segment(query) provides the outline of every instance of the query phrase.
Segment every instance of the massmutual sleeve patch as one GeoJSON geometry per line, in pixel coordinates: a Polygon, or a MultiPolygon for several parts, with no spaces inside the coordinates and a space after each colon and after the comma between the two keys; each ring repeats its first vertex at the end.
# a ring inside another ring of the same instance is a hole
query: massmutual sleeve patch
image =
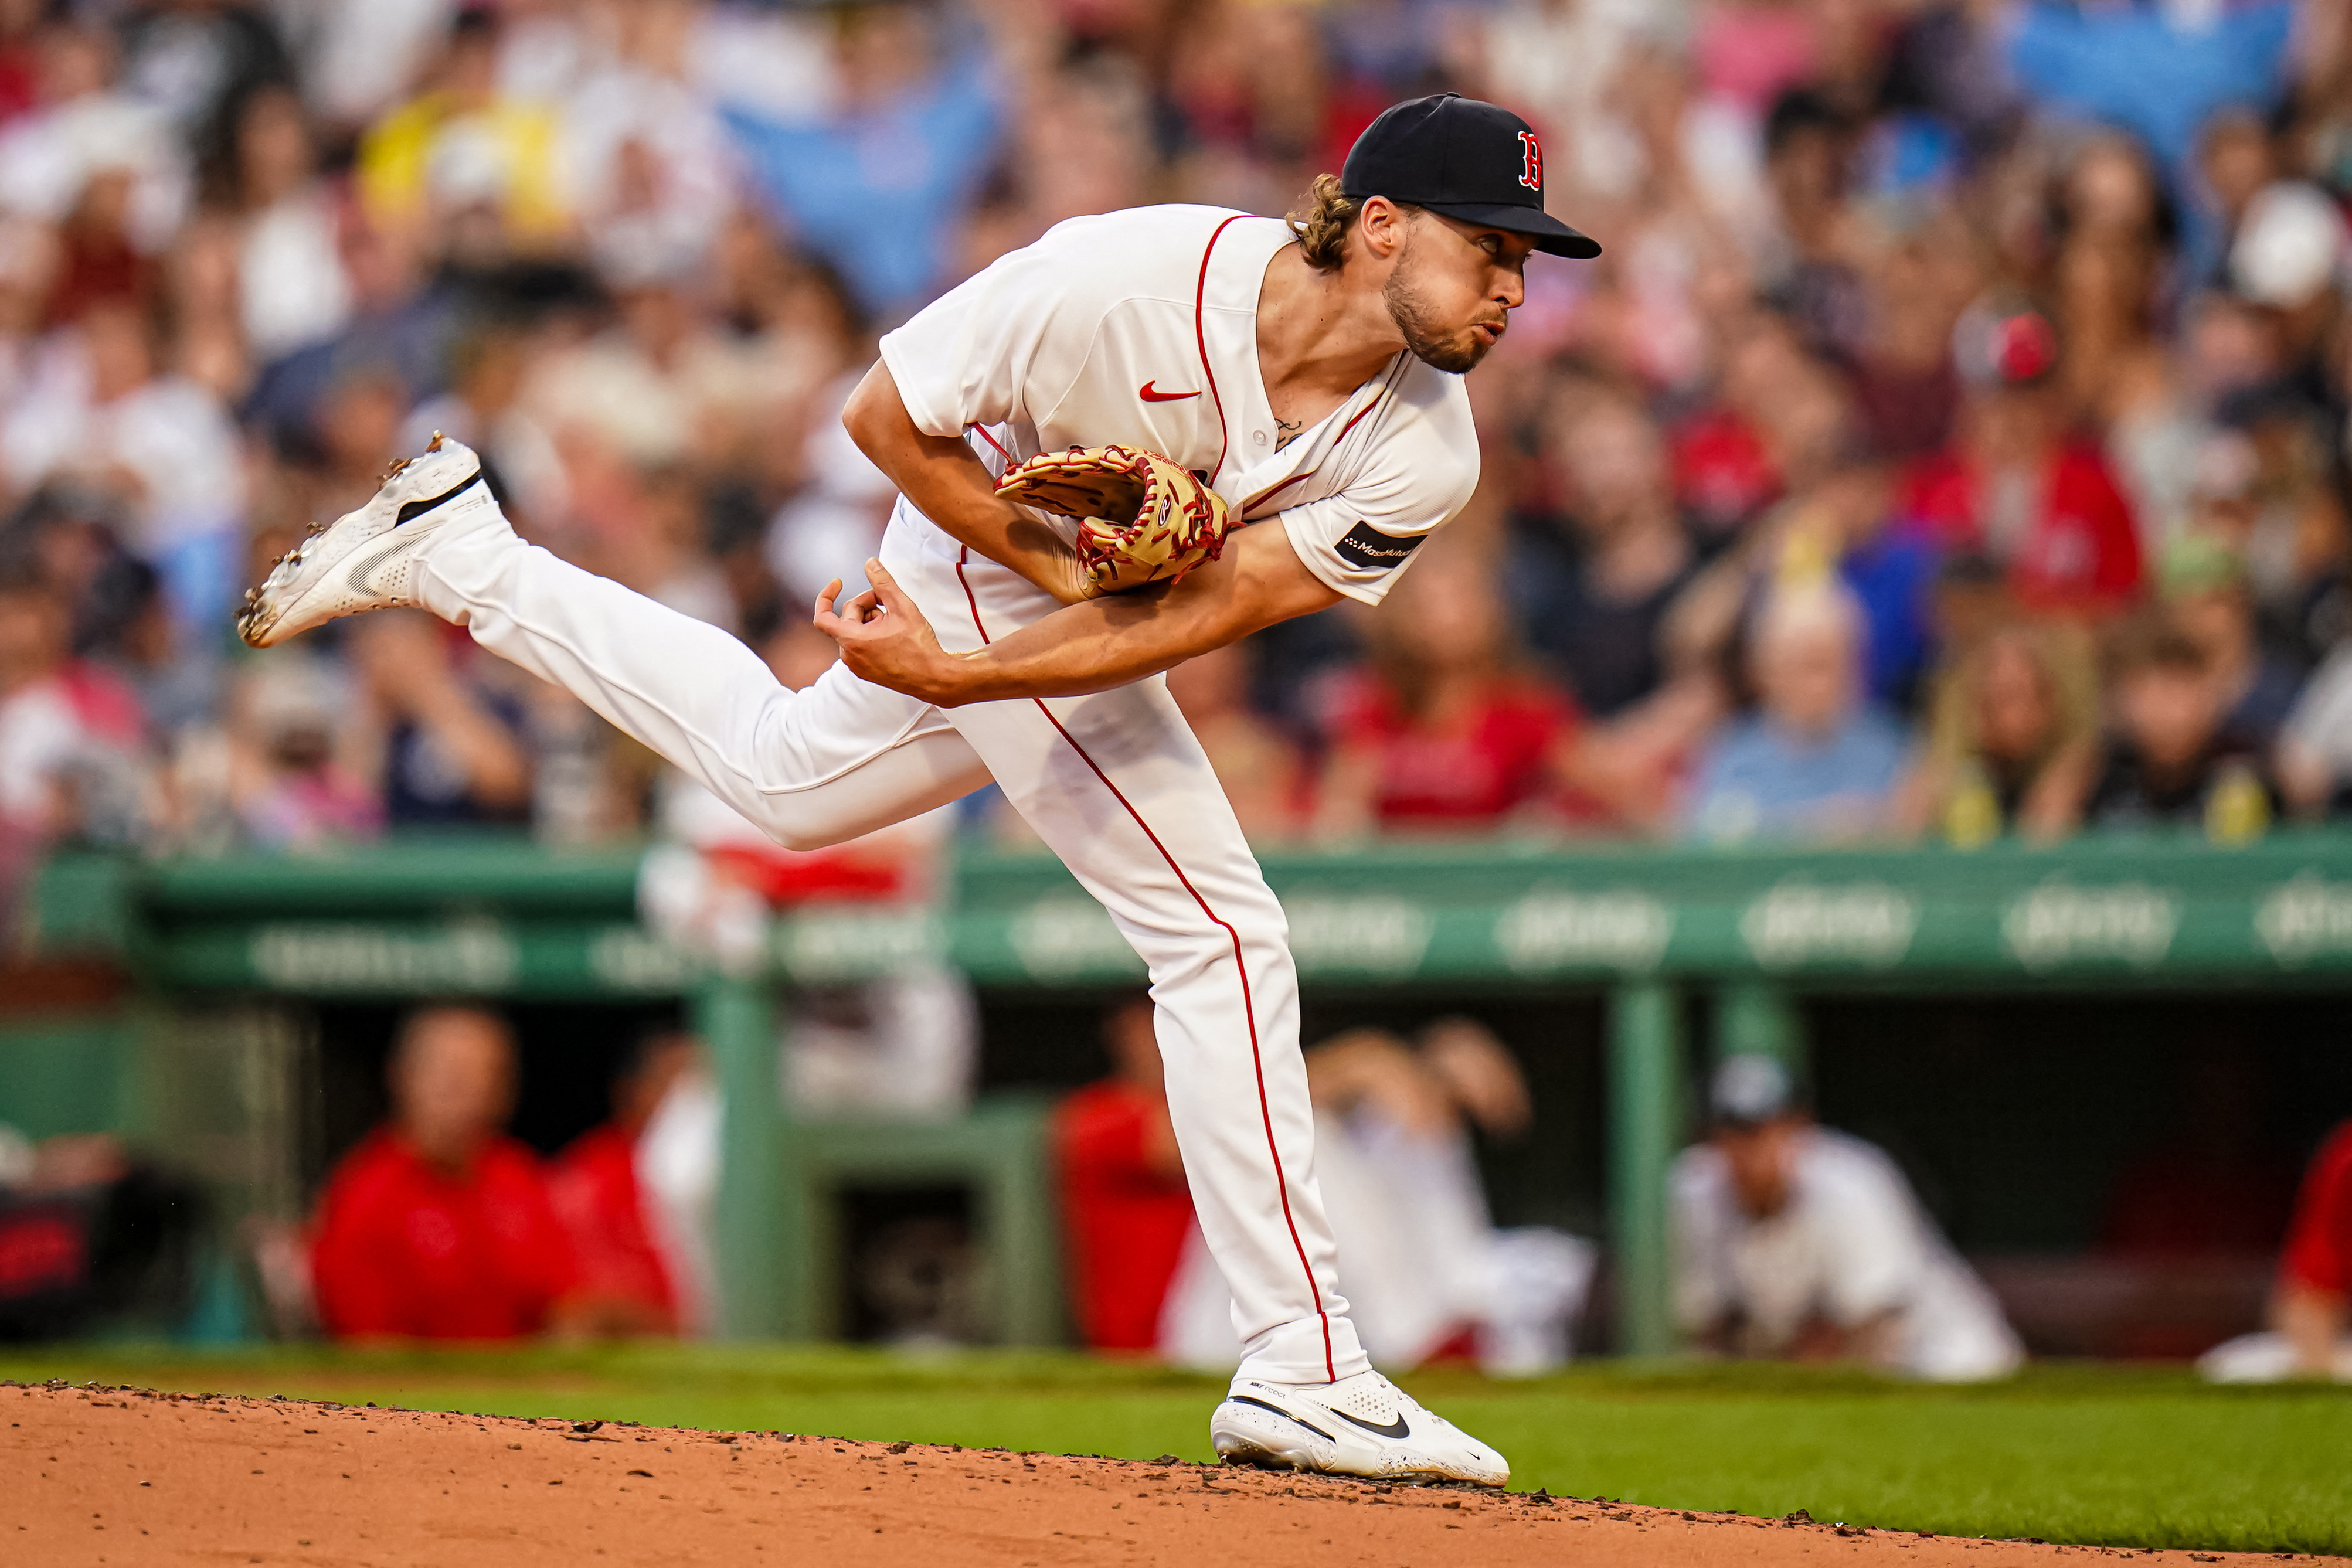
{"type": "Polygon", "coordinates": [[[1335,465],[1330,479],[1310,481],[1306,497],[1284,507],[1278,516],[1302,565],[1329,590],[1365,605],[1377,605],[1410,570],[1423,539],[1462,510],[1475,489],[1479,473],[1475,431],[1458,379],[1433,372],[1423,397],[1404,400],[1399,418],[1365,420],[1356,437],[1371,442],[1360,463],[1349,458],[1335,465]]]}
{"type": "Polygon", "coordinates": [[[1336,553],[1357,570],[1378,571],[1390,570],[1403,563],[1423,540],[1426,535],[1395,536],[1373,528],[1369,522],[1359,522],[1332,545],[1336,553]]]}

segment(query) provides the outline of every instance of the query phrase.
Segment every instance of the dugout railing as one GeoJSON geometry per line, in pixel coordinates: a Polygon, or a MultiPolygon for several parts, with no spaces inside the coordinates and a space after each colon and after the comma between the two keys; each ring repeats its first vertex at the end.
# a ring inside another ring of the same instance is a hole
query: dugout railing
{"type": "MultiPolygon", "coordinates": [[[[1287,913],[1303,984],[1311,989],[1592,989],[1606,997],[1607,1192],[1621,1349],[1651,1354],[1669,1348],[1664,1176],[1687,1129],[1684,998],[1704,991],[1712,1003],[1714,1049],[1803,1056],[1799,998],[1869,992],[2352,989],[2352,832],[2311,830],[2229,847],[2184,837],[2085,837],[2061,846],[1843,851],[1420,844],[1262,857],[1287,913]]],[[[736,1337],[812,1337],[829,1327],[824,1182],[906,1166],[969,1176],[983,1193],[1000,1338],[1032,1343],[1053,1335],[1052,1240],[1035,1118],[998,1107],[950,1130],[796,1126],[777,1092],[775,988],[842,981],[944,958],[993,994],[1099,988],[1139,980],[1142,968],[1099,908],[1050,857],[967,852],[939,907],[919,914],[868,905],[801,908],[774,923],[770,962],[728,973],[669,947],[636,922],[635,854],[552,854],[518,844],[373,846],[330,859],[229,858],[151,862],[70,855],[51,862],[37,883],[32,925],[45,951],[119,955],[152,1003],[203,994],[375,1000],[427,997],[629,1001],[680,998],[717,1060],[727,1107],[718,1237],[726,1327],[736,1337]]]]}

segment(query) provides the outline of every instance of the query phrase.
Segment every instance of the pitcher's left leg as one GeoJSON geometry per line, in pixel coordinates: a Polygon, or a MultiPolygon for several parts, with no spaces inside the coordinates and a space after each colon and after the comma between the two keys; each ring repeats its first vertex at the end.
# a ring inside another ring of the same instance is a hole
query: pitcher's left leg
{"type": "Polygon", "coordinates": [[[1336,1253],[1313,1177],[1314,1122],[1299,1047],[1297,981],[1281,907],[1266,885],[1209,762],[1159,680],[1090,697],[978,705],[949,714],[1016,808],[1105,908],[1150,970],[1171,1113],[1204,1238],[1230,1287],[1246,1367],[1259,1375],[1290,1381],[1331,1380],[1366,1366],[1336,1280],[1336,1253]]]}

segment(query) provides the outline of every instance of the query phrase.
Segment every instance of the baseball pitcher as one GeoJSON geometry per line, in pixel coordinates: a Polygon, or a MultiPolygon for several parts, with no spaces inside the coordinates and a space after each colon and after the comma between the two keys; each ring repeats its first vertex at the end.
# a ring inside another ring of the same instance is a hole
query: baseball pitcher
{"type": "Polygon", "coordinates": [[[700,781],[781,843],[810,849],[855,838],[994,782],[1112,917],[1149,967],[1171,1114],[1203,1234],[1230,1287],[1244,1360],[1210,1426],[1220,1456],[1297,1469],[1505,1483],[1507,1462],[1371,1371],[1352,1329],[1313,1171],[1313,1132],[1285,922],[1205,757],[1159,677],[1184,659],[1345,598],[1376,605],[1425,538],[1467,503],[1480,464],[1463,375],[1505,334],[1530,252],[1590,258],[1600,247],[1544,212],[1541,147],[1523,120],[1494,106],[1445,94],[1390,108],[1288,222],[1201,206],[1154,206],[1069,221],[991,266],[894,330],[844,413],[850,434],[901,492],[866,586],[851,597],[836,582],[814,609],[843,658],[807,690],[790,692],[736,639],[523,543],[499,511],[474,453],[446,441],[400,468],[371,503],[312,535],[248,597],[241,633],[264,648],[337,616],[392,605],[418,605],[468,629],[478,643],[566,689],[700,781]]]}

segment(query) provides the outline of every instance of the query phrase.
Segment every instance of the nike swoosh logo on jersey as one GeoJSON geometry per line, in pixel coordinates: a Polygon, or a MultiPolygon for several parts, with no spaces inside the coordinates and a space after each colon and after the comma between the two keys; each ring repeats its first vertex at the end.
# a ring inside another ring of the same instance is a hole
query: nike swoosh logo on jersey
{"type": "Polygon", "coordinates": [[[1396,1439],[1408,1438],[1411,1435],[1410,1427],[1402,1415],[1386,1424],[1376,1424],[1353,1416],[1344,1411],[1335,1409],[1330,1412],[1367,1431],[1396,1439]]]}
{"type": "Polygon", "coordinates": [[[1156,377],[1154,381],[1149,381],[1139,390],[1139,395],[1143,401],[1156,402],[1188,400],[1202,395],[1200,391],[1179,392],[1169,392],[1156,390],[1156,377]]]}

